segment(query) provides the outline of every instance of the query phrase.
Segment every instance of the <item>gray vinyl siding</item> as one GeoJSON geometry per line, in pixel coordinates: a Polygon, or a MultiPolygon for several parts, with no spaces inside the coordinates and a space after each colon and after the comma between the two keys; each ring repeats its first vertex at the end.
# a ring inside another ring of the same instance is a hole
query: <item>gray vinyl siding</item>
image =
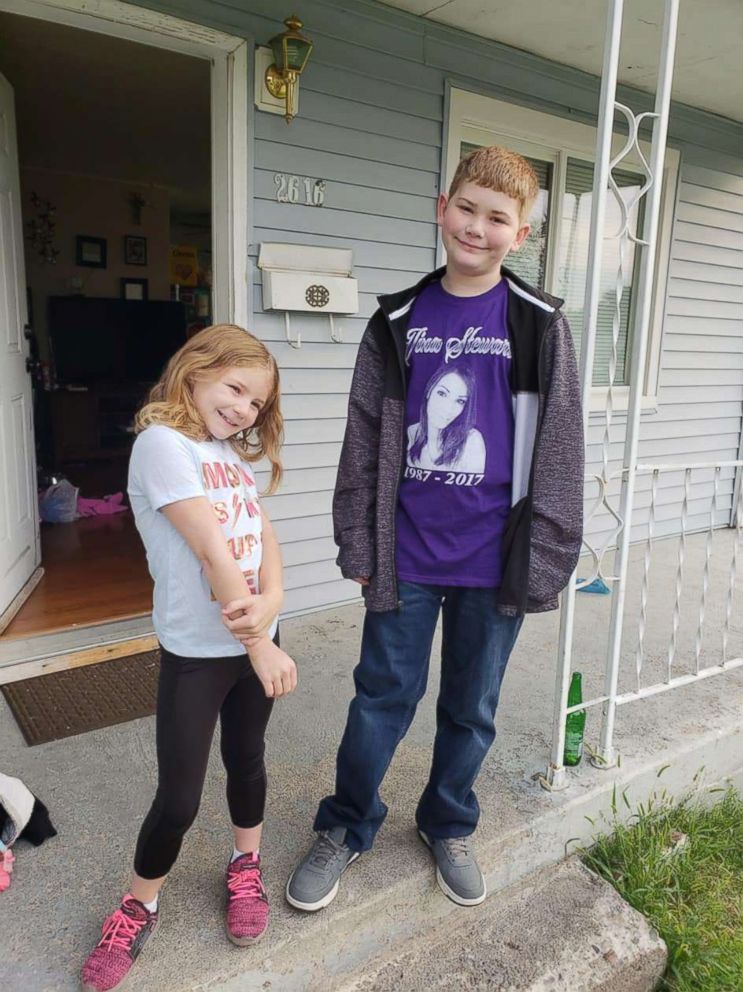
{"type": "MultiPolygon", "coordinates": [[[[682,162],[670,262],[660,367],[657,410],[643,412],[641,424],[640,460],[647,463],[692,463],[736,460],[739,456],[743,409],[743,158],[738,164],[739,174],[709,166],[716,158],[690,147],[682,162]]],[[[712,514],[713,471],[696,469],[690,479],[687,525],[689,531],[707,530],[712,519],[716,527],[729,526],[733,507],[735,470],[721,469],[715,510],[712,514]]],[[[660,474],[656,504],[654,533],[659,537],[679,534],[684,490],[683,471],[660,474]]],[[[651,483],[649,474],[639,477],[632,534],[634,541],[647,537],[651,483]]],[[[600,464],[603,420],[594,416],[589,433],[588,462],[596,467],[600,464]]],[[[613,528],[608,514],[599,512],[586,530],[592,542],[605,540],[613,528]]],[[[616,468],[620,465],[625,418],[621,415],[611,431],[611,461],[616,468]]],[[[596,484],[587,486],[587,496],[596,497],[596,484]]],[[[726,160],[725,170],[736,167],[726,160]]],[[[618,492],[618,482],[610,491],[618,492]]]]}
{"type": "MultiPolygon", "coordinates": [[[[358,343],[377,294],[402,289],[436,265],[435,202],[440,182],[446,90],[448,83],[554,114],[593,123],[598,101],[598,80],[588,74],[364,0],[306,0],[297,10],[316,46],[300,85],[300,114],[288,127],[282,117],[251,110],[252,206],[249,235],[253,286],[253,328],[269,345],[280,363],[286,422],[285,480],[279,493],[267,502],[285,553],[288,612],[319,608],[357,596],[358,587],[342,580],[336,566],[330,514],[332,491],[346,414],[347,395],[358,343]],[[352,248],[360,293],[360,314],[336,319],[344,343],[331,343],[327,317],[292,314],[292,333],[302,332],[301,350],[286,344],[283,315],[264,312],[256,255],[263,240],[352,248]],[[277,203],[273,176],[276,171],[326,179],[326,204],[319,208],[277,203]]],[[[743,127],[687,107],[675,107],[668,131],[682,158],[657,411],[643,413],[641,458],[656,461],[731,459],[738,456],[743,389],[743,127]]],[[[274,0],[149,0],[148,5],[264,44],[281,26],[274,0]]],[[[655,532],[670,534],[679,529],[682,472],[663,478],[655,532]]],[[[699,529],[708,525],[710,482],[695,482],[690,505],[690,527],[699,529]]],[[[733,480],[728,472],[721,482],[717,524],[729,521],[733,480]]],[[[638,526],[633,536],[642,538],[650,481],[642,478],[638,491],[638,526]]],[[[638,111],[651,109],[652,98],[622,87],[618,98],[638,111]]],[[[621,460],[624,417],[614,415],[611,461],[621,460]]],[[[599,458],[601,422],[591,418],[589,460],[599,458]]],[[[606,531],[606,520],[592,524],[594,536],[606,531]]]]}
{"type": "MultiPolygon", "coordinates": [[[[261,272],[253,270],[254,327],[280,362],[286,422],[285,475],[280,494],[267,501],[284,553],[287,612],[310,609],[358,597],[358,587],[342,579],[335,563],[337,550],[332,537],[331,499],[344,431],[348,392],[358,345],[378,294],[394,291],[419,279],[435,265],[436,234],[435,207],[440,178],[443,104],[441,79],[421,79],[430,89],[403,89],[398,83],[412,81],[411,69],[422,56],[419,40],[397,37],[396,47],[385,44],[384,79],[378,78],[374,52],[354,46],[352,65],[342,69],[325,63],[331,51],[347,60],[348,54],[317,42],[311,67],[301,85],[300,113],[290,127],[278,116],[257,113],[255,131],[254,226],[250,254],[256,262],[260,242],[270,241],[352,248],[360,295],[358,316],[334,318],[344,343],[332,343],[327,316],[291,314],[291,335],[302,334],[302,348],[294,349],[286,342],[284,315],[262,311],[261,272]],[[322,208],[277,203],[274,175],[278,171],[326,179],[325,203],[322,208]]],[[[366,27],[355,35],[370,40],[366,27]]]]}
{"type": "MultiPolygon", "coordinates": [[[[735,460],[739,457],[743,406],[743,159],[739,164],[739,175],[699,165],[689,156],[682,168],[670,270],[660,381],[659,427],[668,425],[668,461],[693,457],[694,461],[735,460]]],[[[735,470],[725,468],[720,475],[715,525],[726,526],[732,517],[735,470]]],[[[699,530],[709,525],[712,508],[710,481],[690,510],[690,527],[699,530]]],[[[680,489],[664,491],[663,507],[679,506],[680,489]]],[[[678,530],[678,514],[665,525],[669,534],[678,530]]],[[[703,472],[692,478],[705,478],[703,472]]]]}

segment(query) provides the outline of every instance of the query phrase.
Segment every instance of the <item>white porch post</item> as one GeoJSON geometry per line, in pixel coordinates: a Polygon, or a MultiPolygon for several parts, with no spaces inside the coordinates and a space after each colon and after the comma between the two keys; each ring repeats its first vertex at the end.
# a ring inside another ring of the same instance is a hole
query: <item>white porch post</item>
{"type": "MultiPolygon", "coordinates": [[[[650,167],[651,185],[647,194],[647,210],[643,234],[644,246],[641,251],[637,304],[637,322],[631,365],[629,406],[625,441],[624,466],[619,514],[623,524],[613,570],[618,579],[614,583],[605,692],[608,698],[604,706],[600,744],[596,764],[602,767],[611,767],[616,760],[613,738],[627,575],[638,453],[641,405],[644,388],[647,347],[655,267],[656,245],[662,188],[662,180],[670,105],[678,16],[678,0],[666,0],[664,22],[654,114],[650,167]]],[[[639,115],[636,124],[646,115],[639,115]]]]}
{"type": "MultiPolygon", "coordinates": [[[[621,31],[623,0],[609,0],[594,182],[581,355],[581,372],[584,430],[588,424],[598,312],[607,187],[620,199],[610,172],[633,147],[638,151],[648,176],[639,196],[648,195],[642,241],[629,233],[628,212],[623,208],[624,225],[617,235],[621,246],[631,239],[642,245],[631,365],[630,388],[619,510],[612,508],[608,495],[609,471],[609,428],[612,412],[612,392],[616,371],[616,347],[618,335],[618,306],[624,289],[621,265],[617,278],[613,352],[606,406],[602,473],[594,478],[599,486],[599,498],[591,513],[603,506],[617,519],[619,529],[598,551],[586,544],[594,559],[594,573],[586,582],[600,576],[612,584],[612,608],[608,641],[605,694],[590,704],[604,703],[600,746],[594,763],[605,768],[615,764],[613,738],[626,586],[638,448],[641,405],[643,395],[665,151],[678,14],[678,0],[666,0],[654,113],[635,114],[616,102],[616,80],[621,31]],[[610,162],[614,111],[620,111],[627,120],[630,135],[621,152],[610,162]],[[653,118],[651,157],[648,166],[639,147],[639,128],[644,118],[653,118]],[[618,540],[612,576],[602,575],[602,561],[614,536],[618,540]]],[[[543,784],[550,789],[564,788],[567,780],[563,760],[568,689],[570,680],[576,584],[575,573],[563,595],[555,699],[555,712],[551,758],[543,784]]]]}
{"type": "MultiPolygon", "coordinates": [[[[584,324],[581,341],[581,363],[580,367],[583,428],[586,437],[588,427],[600,290],[600,280],[607,187],[610,166],[613,119],[622,26],[623,0],[609,0],[605,40],[600,99],[596,165],[594,175],[591,219],[588,256],[591,261],[587,276],[584,304],[584,324]]],[[[552,790],[562,789],[567,785],[563,761],[567,701],[572,665],[572,649],[576,586],[576,573],[574,572],[562,596],[556,684],[555,688],[552,750],[545,783],[552,790]]]]}

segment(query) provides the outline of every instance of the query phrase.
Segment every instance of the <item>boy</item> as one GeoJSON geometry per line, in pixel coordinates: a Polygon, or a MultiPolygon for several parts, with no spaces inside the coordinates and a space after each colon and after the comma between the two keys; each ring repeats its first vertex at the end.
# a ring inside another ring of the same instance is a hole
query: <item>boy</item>
{"type": "Polygon", "coordinates": [[[432,768],[416,813],[419,836],[433,853],[438,883],[447,896],[464,906],[482,903],[487,890],[470,841],[480,813],[472,786],[495,736],[494,718],[502,678],[525,613],[553,609],[577,562],[582,533],[583,443],[578,379],[570,329],[557,300],[531,288],[501,266],[507,252],[519,250],[530,230],[527,219],[539,191],[536,176],[523,157],[498,147],[476,149],[460,162],[447,195],[440,195],[436,212],[448,263],[405,292],[382,297],[361,341],[350,394],[348,419],[334,497],[334,526],[342,574],[362,584],[367,607],[359,663],[354,673],[356,692],[338,754],[335,794],[322,800],[314,823],[317,839],[288,881],[286,895],[292,906],[314,912],[333,901],[344,869],[370,847],[387,811],[377,789],[425,691],[431,646],[440,609],[443,613],[442,667],[432,768]]]}

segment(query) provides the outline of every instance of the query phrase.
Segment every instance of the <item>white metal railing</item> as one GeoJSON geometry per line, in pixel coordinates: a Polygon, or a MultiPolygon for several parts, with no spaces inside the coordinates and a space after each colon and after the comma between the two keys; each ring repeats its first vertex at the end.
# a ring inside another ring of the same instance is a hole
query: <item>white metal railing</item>
{"type": "MultiPolygon", "coordinates": [[[[615,307],[600,470],[591,477],[598,486],[598,496],[587,516],[587,528],[598,513],[607,511],[615,522],[598,548],[583,538],[593,562],[591,573],[581,584],[586,585],[599,578],[611,585],[612,604],[606,662],[605,691],[599,698],[582,703],[580,708],[603,705],[603,718],[597,760],[604,768],[615,764],[613,740],[616,707],[627,700],[617,692],[636,480],[639,471],[638,450],[641,406],[644,384],[665,153],[678,16],[678,0],[666,0],[654,110],[635,115],[630,108],[616,102],[617,73],[622,29],[623,0],[609,0],[602,76],[592,208],[581,355],[581,379],[584,433],[587,433],[598,315],[607,195],[610,191],[619,203],[622,220],[620,230],[611,235],[619,241],[619,264],[615,287],[615,307]],[[622,469],[610,471],[610,439],[622,297],[625,290],[623,260],[631,241],[641,247],[630,378],[630,391],[622,469]],[[630,203],[624,203],[611,173],[632,150],[639,157],[645,181],[630,203]],[[611,145],[615,112],[623,115],[629,134],[622,150],[611,159],[611,145]],[[629,225],[632,210],[642,197],[646,205],[642,237],[634,236],[629,225]],[[645,121],[652,124],[651,158],[647,162],[639,143],[639,129],[645,121]],[[621,480],[618,506],[614,506],[610,492],[611,482],[621,480]],[[605,571],[604,560],[611,549],[616,549],[611,572],[605,571]]],[[[577,582],[575,572],[562,597],[551,758],[543,784],[555,790],[567,785],[563,759],[568,694],[572,665],[572,649],[577,582]]],[[[651,483],[650,548],[658,477],[651,483]]],[[[678,617],[675,612],[673,648],[669,648],[669,671],[673,668],[678,617]]],[[[681,546],[677,583],[682,582],[685,544],[681,546]]],[[[650,562],[647,550],[644,586],[645,606],[650,562]]],[[[641,611],[640,644],[644,639],[646,615],[641,611]]]]}
{"type": "MultiPolygon", "coordinates": [[[[721,533],[719,526],[719,491],[721,474],[724,469],[737,471],[743,468],[743,460],[710,463],[676,464],[636,464],[636,473],[651,475],[650,503],[647,509],[646,535],[643,550],[640,601],[635,658],[635,684],[632,689],[612,696],[604,694],[563,710],[561,716],[563,724],[567,713],[612,704],[616,707],[742,667],[743,656],[729,657],[729,643],[738,573],[738,564],[743,536],[743,490],[739,487],[734,498],[737,502],[734,511],[735,528],[731,558],[726,580],[724,618],[719,643],[710,647],[722,658],[718,664],[702,666],[702,646],[711,640],[712,632],[707,630],[707,617],[715,536],[721,533]],[[655,539],[655,515],[658,498],[658,480],[663,473],[678,473],[680,469],[684,476],[680,513],[680,529],[668,621],[668,636],[664,656],[665,677],[660,681],[643,685],[644,666],[647,659],[646,638],[652,555],[655,539]],[[690,534],[688,530],[688,510],[693,473],[712,473],[708,523],[704,537],[704,551],[698,612],[694,622],[693,655],[693,671],[678,674],[679,632],[683,595],[688,588],[687,561],[690,534]]],[[[599,755],[596,765],[604,768],[604,762],[599,755]]]]}
{"type": "MultiPolygon", "coordinates": [[[[684,483],[674,593],[671,628],[666,658],[666,676],[664,681],[647,686],[642,685],[643,666],[646,659],[642,635],[646,627],[649,580],[653,534],[654,503],[657,497],[657,484],[652,486],[647,540],[643,562],[643,578],[638,643],[636,654],[636,689],[616,697],[616,704],[621,705],[634,699],[646,697],[685,684],[743,666],[743,657],[727,658],[733,605],[737,581],[738,559],[743,528],[743,490],[738,490],[734,512],[735,532],[725,595],[725,613],[720,646],[721,662],[717,665],[702,667],[701,660],[710,585],[711,564],[717,519],[720,477],[723,469],[728,468],[737,471],[743,467],[743,461],[722,462],[688,464],[684,466],[684,483]],[[702,470],[712,470],[713,474],[708,527],[706,533],[698,616],[695,627],[694,646],[694,672],[683,675],[673,675],[678,649],[678,637],[687,552],[687,527],[689,495],[692,473],[702,470]]],[[[678,472],[679,464],[647,465],[637,464],[637,472],[650,472],[655,483],[662,472],[678,472]]]]}

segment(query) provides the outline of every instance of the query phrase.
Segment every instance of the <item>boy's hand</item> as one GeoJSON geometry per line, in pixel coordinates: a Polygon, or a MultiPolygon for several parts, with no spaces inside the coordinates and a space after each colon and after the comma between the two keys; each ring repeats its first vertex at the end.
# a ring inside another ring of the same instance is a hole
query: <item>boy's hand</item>
{"type": "Polygon", "coordinates": [[[368,585],[370,581],[370,577],[356,577],[352,580],[364,586],[368,585]]]}
{"type": "Polygon", "coordinates": [[[229,631],[242,643],[265,636],[280,610],[282,597],[279,593],[270,593],[250,595],[240,599],[231,601],[222,608],[222,620],[229,631]]]}
{"type": "Polygon", "coordinates": [[[293,691],[297,684],[297,672],[295,663],[284,651],[279,648],[267,636],[251,642],[247,647],[248,655],[252,666],[264,689],[267,698],[278,698],[293,691]]]}

